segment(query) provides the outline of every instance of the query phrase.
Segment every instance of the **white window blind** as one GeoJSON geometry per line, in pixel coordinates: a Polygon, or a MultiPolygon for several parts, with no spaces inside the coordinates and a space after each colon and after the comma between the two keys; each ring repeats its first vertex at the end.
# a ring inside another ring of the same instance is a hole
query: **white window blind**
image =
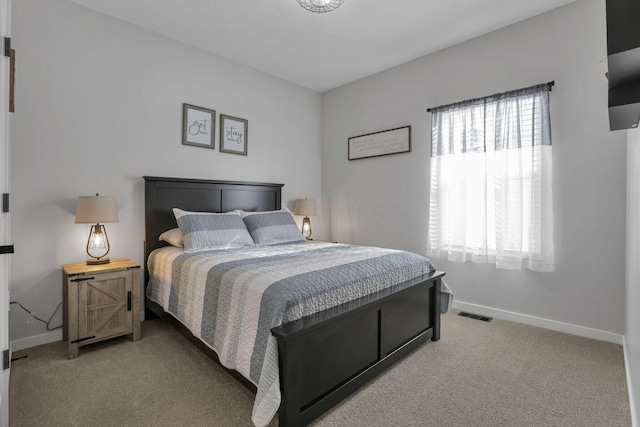
{"type": "Polygon", "coordinates": [[[527,268],[538,272],[554,271],[553,214],[551,177],[552,173],[552,153],[549,110],[549,83],[528,88],[432,109],[432,144],[428,252],[429,256],[454,261],[469,261],[483,263],[495,263],[498,268],[513,269],[527,268]]]}

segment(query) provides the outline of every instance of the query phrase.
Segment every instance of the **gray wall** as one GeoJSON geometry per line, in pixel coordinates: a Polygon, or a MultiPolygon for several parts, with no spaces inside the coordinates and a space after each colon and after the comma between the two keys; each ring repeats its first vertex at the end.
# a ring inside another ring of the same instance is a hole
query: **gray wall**
{"type": "Polygon", "coordinates": [[[627,261],[626,272],[626,319],[625,350],[627,362],[627,374],[630,381],[629,387],[632,416],[636,426],[640,421],[640,261],[640,130],[628,131],[627,154],[627,252],[626,257],[627,261]]]}
{"type": "MultiPolygon", "coordinates": [[[[13,4],[14,46],[17,50],[16,112],[12,118],[12,229],[17,252],[12,258],[11,297],[47,318],[61,300],[60,264],[83,261],[87,226],[72,224],[76,197],[96,192],[117,197],[121,222],[108,225],[113,257],[128,257],[142,263],[143,217],[143,175],[157,175],[283,182],[285,204],[299,197],[320,197],[322,171],[323,212],[331,211],[331,218],[314,218],[314,233],[345,242],[393,247],[426,253],[430,130],[428,107],[548,81],[557,81],[551,96],[554,149],[554,185],[557,272],[548,274],[496,270],[493,266],[435,261],[456,293],[457,301],[506,313],[516,313],[618,334],[624,333],[625,173],[625,132],[609,132],[606,109],[606,38],[603,0],[584,0],[320,95],[314,92],[107,17],[62,0],[22,0],[13,4]],[[183,101],[249,119],[249,157],[181,145],[181,106],[183,101]],[[413,147],[412,153],[347,162],[347,137],[411,124],[413,147]]],[[[13,307],[10,316],[12,341],[45,333],[41,323],[27,324],[25,314],[13,307]]]]}
{"type": "Polygon", "coordinates": [[[430,120],[426,108],[555,80],[556,84],[551,94],[551,111],[553,146],[556,272],[543,274],[526,271],[505,271],[486,264],[454,263],[435,258],[436,267],[444,272],[458,302],[475,309],[508,317],[513,314],[532,323],[578,326],[585,334],[621,342],[624,331],[625,289],[625,132],[609,132],[607,108],[605,1],[583,0],[325,93],[322,104],[322,185],[325,205],[331,205],[331,237],[342,242],[393,247],[425,254],[427,244],[430,120]],[[384,157],[347,161],[347,137],[403,126],[412,125],[412,153],[384,157]]]}
{"type": "MultiPolygon", "coordinates": [[[[321,96],[317,93],[97,13],[64,0],[20,0],[13,3],[13,45],[17,51],[16,110],[12,117],[12,217],[12,231],[17,253],[12,257],[11,300],[19,301],[43,318],[48,318],[61,300],[61,264],[83,262],[88,226],[73,224],[77,196],[97,193],[115,196],[119,207],[120,223],[107,224],[112,258],[127,257],[143,263],[143,175],[275,182],[284,183],[283,202],[293,208],[292,201],[298,197],[320,198],[320,156],[321,96]],[[219,153],[216,135],[216,151],[181,145],[182,103],[188,103],[248,119],[248,157],[219,153]]],[[[13,341],[46,333],[41,323],[26,324],[26,314],[12,305],[10,316],[10,336],[13,341]]],[[[59,312],[52,324],[59,325],[61,317],[59,312]]]]}

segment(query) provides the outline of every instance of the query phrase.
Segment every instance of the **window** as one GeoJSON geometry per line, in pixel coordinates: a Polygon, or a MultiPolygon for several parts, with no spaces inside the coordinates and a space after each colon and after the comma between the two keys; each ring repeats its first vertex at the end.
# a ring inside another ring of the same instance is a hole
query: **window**
{"type": "Polygon", "coordinates": [[[484,263],[495,263],[498,268],[513,269],[528,268],[532,271],[554,271],[553,218],[551,176],[552,172],[552,160],[549,109],[549,93],[551,84],[543,84],[528,88],[432,109],[432,143],[428,253],[431,257],[447,259],[451,261],[468,261],[484,263]]]}

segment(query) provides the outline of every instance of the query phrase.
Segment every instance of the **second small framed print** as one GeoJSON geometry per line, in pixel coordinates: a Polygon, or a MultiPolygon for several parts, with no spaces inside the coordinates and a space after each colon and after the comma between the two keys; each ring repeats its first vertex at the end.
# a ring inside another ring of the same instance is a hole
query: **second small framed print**
{"type": "Polygon", "coordinates": [[[226,115],[220,114],[220,151],[222,152],[243,155],[247,155],[248,120],[243,119],[226,115]]]}

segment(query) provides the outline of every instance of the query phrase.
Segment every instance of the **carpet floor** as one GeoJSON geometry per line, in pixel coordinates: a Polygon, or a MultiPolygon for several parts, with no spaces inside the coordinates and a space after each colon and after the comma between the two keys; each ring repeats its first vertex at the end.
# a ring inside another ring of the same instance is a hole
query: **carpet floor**
{"type": "MultiPolygon", "coordinates": [[[[631,426],[622,346],[496,319],[488,323],[455,315],[455,311],[442,317],[442,340],[425,344],[313,423],[314,427],[428,426],[631,426]]],[[[122,337],[80,348],[79,359],[67,360],[67,342],[58,342],[15,352],[12,358],[25,357],[14,361],[11,368],[9,402],[10,426],[251,426],[252,394],[165,323],[156,319],[142,323],[142,338],[138,343],[122,337]]],[[[278,426],[275,418],[269,426],[278,426]]]]}

